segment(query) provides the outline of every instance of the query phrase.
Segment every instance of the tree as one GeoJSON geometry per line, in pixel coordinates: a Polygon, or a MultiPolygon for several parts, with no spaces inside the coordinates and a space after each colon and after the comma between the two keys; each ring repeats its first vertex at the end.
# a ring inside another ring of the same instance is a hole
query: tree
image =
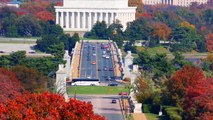
{"type": "Polygon", "coordinates": [[[47,50],[49,49],[48,48],[52,45],[61,43],[60,42],[60,41],[58,37],[51,35],[44,35],[46,36],[42,36],[42,38],[37,40],[36,43],[37,43],[36,48],[40,50],[40,51],[47,52],[51,52],[47,50]]]}
{"type": "Polygon", "coordinates": [[[27,15],[24,15],[19,18],[18,18],[17,22],[17,26],[18,34],[22,36],[38,36],[42,33],[40,33],[41,29],[41,27],[35,17],[29,14],[25,14],[27,15]]]}
{"type": "Polygon", "coordinates": [[[1,119],[41,119],[62,120],[90,120],[88,119],[95,120],[104,120],[105,118],[101,116],[94,114],[93,110],[92,109],[92,104],[73,99],[70,99],[69,102],[65,102],[64,98],[60,95],[52,94],[45,92],[47,93],[37,94],[24,94],[20,97],[18,97],[12,100],[8,100],[5,104],[0,104],[1,108],[0,113],[1,119]]]}
{"type": "Polygon", "coordinates": [[[205,77],[203,71],[199,68],[191,66],[185,65],[182,69],[175,72],[170,80],[169,79],[168,85],[168,89],[170,92],[170,97],[172,101],[172,104],[180,106],[183,106],[183,100],[187,90],[190,86],[194,86],[203,81],[205,77]]]}
{"type": "Polygon", "coordinates": [[[36,14],[36,18],[37,18],[44,21],[50,21],[50,20],[54,21],[54,15],[50,12],[46,11],[42,11],[37,13],[36,14]]]}
{"type": "Polygon", "coordinates": [[[24,64],[26,57],[26,51],[19,51],[12,53],[10,56],[11,66],[14,66],[18,64],[20,65],[24,64]]]}
{"type": "Polygon", "coordinates": [[[124,35],[123,30],[122,32],[123,27],[120,23],[119,25],[119,21],[116,22],[112,24],[108,27],[106,32],[107,36],[115,42],[117,42],[115,43],[119,46],[117,47],[122,47],[123,45],[124,35]]]}
{"type": "Polygon", "coordinates": [[[78,33],[75,33],[72,37],[68,39],[68,46],[69,54],[71,52],[74,47],[77,41],[78,43],[80,40],[78,33]]]}
{"type": "Polygon", "coordinates": [[[172,51],[177,52],[175,51],[183,52],[190,51],[197,48],[197,46],[196,42],[200,41],[201,38],[202,40],[201,36],[198,35],[195,30],[190,28],[184,27],[179,27],[174,30],[172,35],[173,37],[176,42],[176,43],[171,46],[172,47],[172,51]]]}
{"type": "Polygon", "coordinates": [[[163,41],[167,40],[170,35],[172,31],[171,32],[171,28],[169,28],[166,24],[162,23],[155,23],[154,26],[153,36],[154,36],[160,40],[165,40],[163,41]]]}
{"type": "Polygon", "coordinates": [[[17,96],[21,95],[21,94],[23,90],[23,89],[19,81],[14,73],[4,68],[0,68],[0,96],[1,100],[0,98],[0,103],[2,102],[6,102],[6,101],[8,98],[12,99],[17,96]]]}
{"type": "Polygon", "coordinates": [[[213,102],[213,97],[212,99],[213,91],[213,80],[212,78],[208,78],[194,86],[191,86],[187,89],[184,101],[184,111],[186,115],[186,119],[195,119],[200,120],[198,119],[207,120],[213,117],[213,108],[212,110],[213,102]]]}
{"type": "Polygon", "coordinates": [[[130,43],[133,44],[134,44],[136,40],[148,40],[151,35],[152,31],[153,28],[150,25],[148,20],[144,18],[140,18],[142,19],[139,19],[128,24],[128,25],[125,31],[126,38],[129,39],[130,43]]]}
{"type": "Polygon", "coordinates": [[[148,77],[148,76],[141,72],[141,74],[137,77],[133,88],[136,93],[136,97],[139,102],[142,103],[147,103],[152,104],[153,101],[151,101],[153,92],[154,90],[154,85],[153,81],[149,78],[148,77]]]}
{"type": "Polygon", "coordinates": [[[181,28],[182,27],[185,27],[193,29],[195,29],[195,26],[191,24],[186,21],[184,21],[180,23],[181,28]]]}
{"type": "Polygon", "coordinates": [[[184,61],[184,56],[179,52],[175,52],[173,53],[174,59],[172,60],[172,64],[177,68],[181,68],[185,66],[187,64],[189,64],[189,61],[188,63],[185,59],[184,61]]]}
{"type": "Polygon", "coordinates": [[[99,22],[98,20],[94,26],[93,26],[92,30],[85,35],[85,37],[91,38],[104,39],[108,39],[106,33],[107,29],[107,25],[106,25],[105,21],[99,22]]]}
{"type": "Polygon", "coordinates": [[[57,58],[62,58],[65,52],[64,49],[64,43],[60,42],[59,44],[54,44],[48,47],[48,51],[57,58]]]}
{"type": "Polygon", "coordinates": [[[38,93],[43,92],[47,90],[47,86],[48,78],[41,73],[36,70],[37,69],[32,68],[28,68],[24,66],[16,66],[11,69],[11,71],[13,71],[16,75],[17,77],[24,89],[30,92],[38,93]]]}
{"type": "Polygon", "coordinates": [[[208,34],[206,38],[206,45],[209,52],[213,51],[213,33],[209,34],[208,34]]]}

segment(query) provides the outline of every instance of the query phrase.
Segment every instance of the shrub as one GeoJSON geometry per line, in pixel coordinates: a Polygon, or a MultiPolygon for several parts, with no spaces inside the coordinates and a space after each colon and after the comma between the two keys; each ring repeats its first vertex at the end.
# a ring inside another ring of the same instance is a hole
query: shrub
{"type": "Polygon", "coordinates": [[[182,119],[181,115],[182,111],[180,108],[176,107],[168,106],[164,106],[163,108],[163,112],[165,116],[165,119],[172,120],[182,120],[182,119]]]}

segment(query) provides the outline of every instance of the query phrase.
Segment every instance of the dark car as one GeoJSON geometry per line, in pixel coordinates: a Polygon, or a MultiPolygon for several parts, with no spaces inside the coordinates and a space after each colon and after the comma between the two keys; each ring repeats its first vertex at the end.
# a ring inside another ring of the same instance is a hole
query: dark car
{"type": "Polygon", "coordinates": [[[113,99],[111,103],[115,103],[113,104],[117,103],[116,99],[113,99]]]}
{"type": "Polygon", "coordinates": [[[114,69],[113,68],[109,68],[109,71],[113,71],[114,69]]]}
{"type": "Polygon", "coordinates": [[[28,53],[32,54],[35,54],[37,52],[32,51],[28,53]]]}
{"type": "Polygon", "coordinates": [[[100,67],[99,69],[98,67],[98,71],[101,71],[100,67]]]}
{"type": "Polygon", "coordinates": [[[107,85],[109,86],[118,86],[118,84],[114,83],[110,84],[107,85]]]}

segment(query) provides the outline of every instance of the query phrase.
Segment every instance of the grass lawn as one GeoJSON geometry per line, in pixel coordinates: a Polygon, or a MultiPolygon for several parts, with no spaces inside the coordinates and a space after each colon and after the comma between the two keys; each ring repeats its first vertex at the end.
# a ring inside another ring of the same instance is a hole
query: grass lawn
{"type": "Polygon", "coordinates": [[[158,46],[158,47],[149,48],[147,49],[148,53],[152,54],[153,55],[159,53],[159,54],[164,53],[168,54],[169,52],[170,54],[170,51],[162,46],[158,46]]]}
{"type": "Polygon", "coordinates": [[[158,115],[157,114],[149,113],[144,113],[147,119],[148,120],[158,120],[158,115]]]}
{"type": "Polygon", "coordinates": [[[74,94],[76,90],[76,94],[118,94],[120,92],[128,92],[128,89],[127,89],[123,87],[106,86],[105,86],[70,86],[72,87],[68,88],[67,89],[68,94],[74,94]]]}

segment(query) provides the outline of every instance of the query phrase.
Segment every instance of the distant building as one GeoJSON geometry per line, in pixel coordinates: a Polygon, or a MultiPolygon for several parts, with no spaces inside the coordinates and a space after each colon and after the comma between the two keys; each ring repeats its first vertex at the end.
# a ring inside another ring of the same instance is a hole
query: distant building
{"type": "Polygon", "coordinates": [[[22,2],[15,0],[10,2],[4,3],[0,2],[0,7],[7,6],[11,7],[15,7],[19,8],[22,3],[22,2]]]}
{"type": "Polygon", "coordinates": [[[71,32],[73,31],[78,32],[85,31],[90,31],[95,23],[98,21],[105,21],[108,26],[114,22],[118,20],[119,20],[122,25],[123,25],[124,29],[127,27],[127,22],[131,22],[136,19],[135,18],[136,7],[128,7],[128,0],[63,0],[63,6],[55,6],[56,16],[56,24],[58,24],[65,30],[63,31],[71,32]]]}
{"type": "Polygon", "coordinates": [[[150,5],[163,4],[167,5],[182,6],[190,6],[192,2],[197,2],[199,4],[204,4],[208,2],[208,0],[143,0],[143,3],[146,5],[150,5]]]}

